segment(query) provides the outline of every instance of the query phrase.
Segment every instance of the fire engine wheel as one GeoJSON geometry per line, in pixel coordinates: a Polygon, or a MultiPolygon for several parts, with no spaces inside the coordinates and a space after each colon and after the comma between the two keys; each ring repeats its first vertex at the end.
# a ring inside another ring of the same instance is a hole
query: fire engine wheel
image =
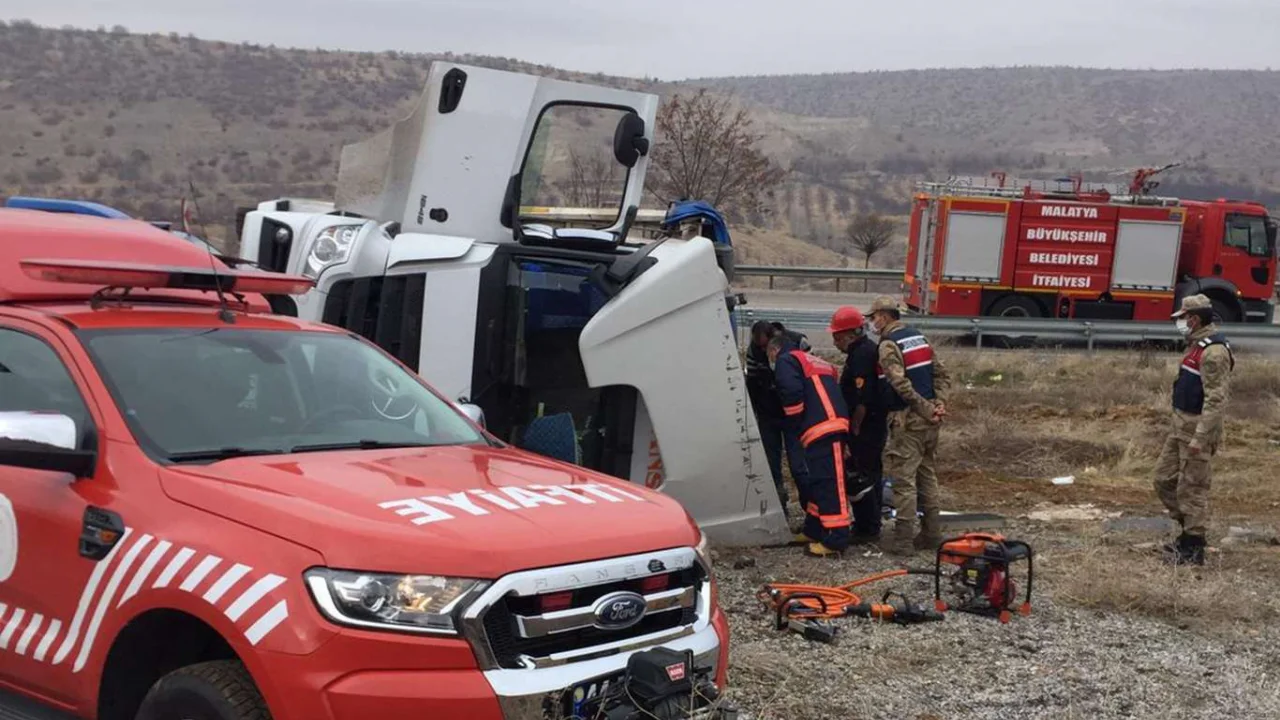
{"type": "Polygon", "coordinates": [[[1211,303],[1214,314],[1224,323],[1233,323],[1239,321],[1238,313],[1235,309],[1217,298],[1211,298],[1211,303]]]}
{"type": "Polygon", "coordinates": [[[1020,295],[1009,295],[998,300],[992,305],[988,315],[998,317],[1016,317],[1039,318],[1044,317],[1044,311],[1041,305],[1032,298],[1020,295]]]}
{"type": "Polygon", "coordinates": [[[166,675],[153,686],[141,704],[136,720],[271,720],[271,715],[261,694],[244,666],[236,661],[213,661],[185,667],[166,675]]]}

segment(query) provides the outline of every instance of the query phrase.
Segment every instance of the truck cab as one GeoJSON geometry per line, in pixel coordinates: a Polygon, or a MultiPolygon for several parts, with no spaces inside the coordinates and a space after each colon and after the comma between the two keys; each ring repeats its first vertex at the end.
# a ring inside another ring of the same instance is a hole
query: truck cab
{"type": "Polygon", "coordinates": [[[1272,323],[1276,277],[1276,245],[1277,225],[1261,203],[1223,199],[1212,201],[1184,201],[1188,210],[1179,265],[1183,271],[1178,294],[1179,298],[1196,293],[1206,294],[1214,302],[1217,313],[1225,322],[1251,322],[1272,323]]]}
{"type": "Polygon", "coordinates": [[[282,199],[264,202],[241,217],[241,257],[266,269],[314,278],[314,290],[271,300],[277,311],[346,328],[375,342],[450,397],[481,407],[488,431],[514,445],[667,493],[681,502],[717,544],[764,545],[788,538],[787,523],[769,474],[744,382],[726,273],[732,269],[731,250],[703,235],[637,239],[630,232],[640,214],[657,96],[447,63],[433,63],[421,100],[411,115],[373,138],[343,148],[334,201],[282,199]],[[578,221],[547,222],[549,207],[576,207],[578,221]]]}
{"type": "Polygon", "coordinates": [[[267,295],[304,295],[311,278],[231,268],[197,246],[140,221],[0,208],[0,717],[22,720],[351,720],[435,717],[498,720],[591,717],[720,718],[729,635],[718,603],[706,538],[681,505],[665,494],[512,447],[486,432],[389,353],[352,331],[270,313],[267,295]]]}

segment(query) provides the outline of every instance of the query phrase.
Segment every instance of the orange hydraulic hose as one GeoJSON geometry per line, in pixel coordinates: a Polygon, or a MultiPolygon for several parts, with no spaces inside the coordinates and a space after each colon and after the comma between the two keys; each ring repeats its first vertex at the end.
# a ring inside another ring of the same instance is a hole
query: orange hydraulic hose
{"type": "Polygon", "coordinates": [[[849,608],[863,604],[863,599],[851,590],[876,582],[910,574],[935,574],[934,570],[919,570],[900,568],[861,578],[837,587],[802,584],[792,584],[778,583],[765,585],[757,597],[776,611],[781,603],[786,602],[790,606],[799,606],[804,609],[803,617],[817,619],[832,619],[845,616],[849,608]]]}

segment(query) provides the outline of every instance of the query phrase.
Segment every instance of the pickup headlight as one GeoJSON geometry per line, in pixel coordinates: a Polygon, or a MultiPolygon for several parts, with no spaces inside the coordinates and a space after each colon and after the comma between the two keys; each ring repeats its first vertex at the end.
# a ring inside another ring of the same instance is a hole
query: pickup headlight
{"type": "Polygon", "coordinates": [[[489,584],[485,581],[425,575],[396,575],[376,573],[365,573],[316,568],[305,573],[307,585],[322,613],[335,623],[357,627],[434,634],[457,634],[455,617],[489,584]]]}
{"type": "Polygon", "coordinates": [[[328,267],[345,262],[349,259],[355,241],[363,227],[363,224],[342,224],[328,227],[321,232],[312,246],[302,273],[307,277],[316,278],[328,267]]]}

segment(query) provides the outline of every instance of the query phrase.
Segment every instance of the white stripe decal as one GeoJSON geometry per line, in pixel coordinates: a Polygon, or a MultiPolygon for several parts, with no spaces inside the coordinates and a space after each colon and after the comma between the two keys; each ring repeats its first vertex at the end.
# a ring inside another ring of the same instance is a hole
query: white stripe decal
{"type": "Polygon", "coordinates": [[[153,537],[148,534],[141,537],[130,549],[120,562],[103,592],[88,628],[73,667],[73,672],[80,672],[86,663],[106,612],[124,578],[143,549],[149,545],[153,537]]]}
{"type": "Polygon", "coordinates": [[[241,595],[225,612],[226,616],[234,622],[238,620],[267,594],[281,585],[284,581],[283,577],[276,575],[267,575],[258,581],[241,595]]]}
{"type": "Polygon", "coordinates": [[[134,576],[121,598],[117,606],[121,606],[136,595],[159,561],[172,546],[168,541],[160,541],[155,547],[134,576]]]}
{"type": "Polygon", "coordinates": [[[26,610],[17,607],[0,636],[0,650],[8,650],[12,638],[20,626],[26,615],[26,610]]]}
{"type": "Polygon", "coordinates": [[[932,360],[930,360],[910,365],[905,367],[906,370],[910,370],[918,368],[932,365],[932,360]]]}
{"type": "Polygon", "coordinates": [[[5,603],[0,602],[0,619],[3,618],[8,607],[5,603]]]}
{"type": "Polygon", "coordinates": [[[256,646],[258,642],[288,617],[287,602],[282,600],[250,627],[246,634],[246,638],[251,645],[256,646]]]}
{"type": "Polygon", "coordinates": [[[62,626],[62,621],[54,619],[35,653],[34,658],[36,661],[43,662],[49,650],[56,638],[62,626]]]}
{"type": "Polygon", "coordinates": [[[191,592],[221,561],[220,557],[209,555],[191,572],[180,586],[179,589],[186,592],[191,592]]]}
{"type": "Polygon", "coordinates": [[[127,542],[132,531],[131,528],[126,527],[120,540],[96,566],[82,593],[77,611],[72,621],[70,628],[53,660],[54,666],[62,663],[73,648],[78,639],[81,626],[101,579],[114,557],[127,542]]]}
{"type": "Polygon", "coordinates": [[[208,590],[204,596],[204,600],[212,604],[216,604],[234,584],[244,577],[251,569],[250,567],[242,564],[236,564],[229,570],[208,590]]]}
{"type": "Polygon", "coordinates": [[[188,548],[184,548],[175,555],[153,586],[156,589],[167,587],[176,575],[195,554],[194,550],[188,548]]]}
{"type": "Polygon", "coordinates": [[[30,643],[43,624],[44,618],[43,614],[36,614],[22,636],[15,650],[16,654],[20,656],[25,656],[30,643]]]}

